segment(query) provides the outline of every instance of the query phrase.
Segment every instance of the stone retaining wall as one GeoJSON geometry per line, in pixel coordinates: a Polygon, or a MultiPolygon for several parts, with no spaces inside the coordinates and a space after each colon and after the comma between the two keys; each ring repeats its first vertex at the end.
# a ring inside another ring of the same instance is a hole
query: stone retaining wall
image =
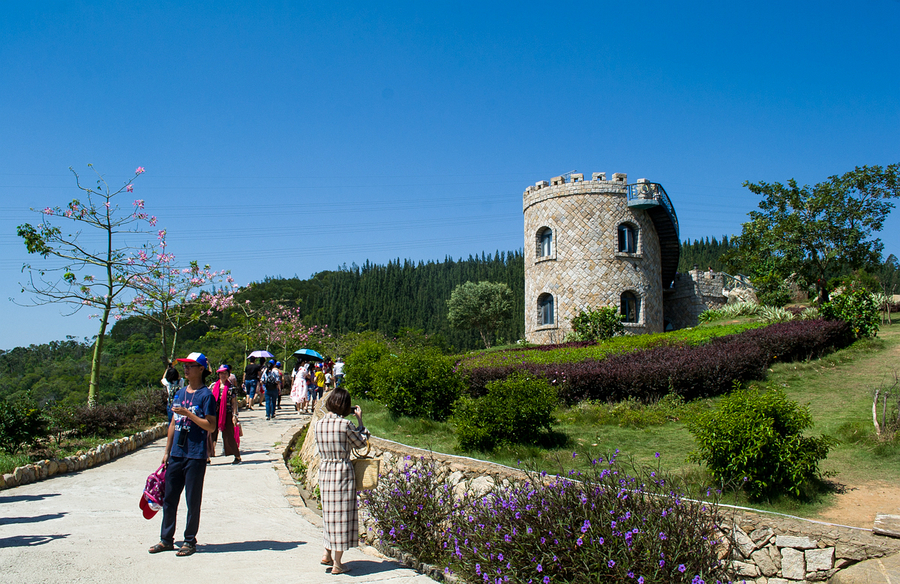
{"type": "Polygon", "coordinates": [[[0,476],[0,490],[6,489],[46,479],[56,475],[83,470],[109,461],[133,451],[147,443],[154,441],[166,435],[168,423],[160,423],[147,430],[100,445],[86,452],[59,459],[49,459],[16,468],[13,472],[0,476]]]}

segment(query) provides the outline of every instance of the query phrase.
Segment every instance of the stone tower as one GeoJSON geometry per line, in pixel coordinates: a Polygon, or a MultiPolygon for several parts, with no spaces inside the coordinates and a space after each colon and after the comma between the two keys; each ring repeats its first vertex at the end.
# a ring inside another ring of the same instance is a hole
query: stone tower
{"type": "Polygon", "coordinates": [[[626,174],[616,173],[607,181],[605,173],[594,173],[591,181],[585,181],[581,173],[571,173],[528,187],[523,194],[525,283],[525,335],[528,342],[542,344],[562,342],[571,329],[570,322],[583,308],[618,307],[626,317],[625,330],[633,334],[664,331],[667,323],[664,314],[664,293],[672,288],[678,261],[679,247],[677,216],[662,186],[642,179],[628,186],[626,174]]]}

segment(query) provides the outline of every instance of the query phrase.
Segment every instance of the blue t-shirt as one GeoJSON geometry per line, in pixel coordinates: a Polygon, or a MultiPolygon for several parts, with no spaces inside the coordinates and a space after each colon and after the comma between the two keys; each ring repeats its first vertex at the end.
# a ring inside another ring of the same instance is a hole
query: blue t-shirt
{"type": "MultiPolygon", "coordinates": [[[[170,456],[197,459],[207,459],[207,432],[194,423],[187,417],[172,413],[175,426],[175,432],[171,449],[170,456]],[[179,437],[182,432],[187,432],[187,440],[184,447],[179,446],[179,437]]],[[[176,394],[173,401],[173,407],[185,407],[200,418],[205,418],[210,415],[217,416],[216,400],[208,387],[204,386],[191,393],[187,392],[188,388],[182,388],[176,394]]]]}

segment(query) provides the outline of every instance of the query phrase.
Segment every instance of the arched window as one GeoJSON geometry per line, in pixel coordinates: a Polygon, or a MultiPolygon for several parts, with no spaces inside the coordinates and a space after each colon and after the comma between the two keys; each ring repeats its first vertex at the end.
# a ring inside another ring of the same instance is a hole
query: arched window
{"type": "Polygon", "coordinates": [[[550,325],[554,324],[554,301],[552,295],[546,293],[539,296],[538,301],[538,326],[550,325]]]}
{"type": "Polygon", "coordinates": [[[553,249],[553,237],[552,230],[547,227],[543,227],[537,231],[537,257],[548,257],[552,255],[553,249]]]}
{"type": "Polygon", "coordinates": [[[618,226],[618,252],[625,253],[637,253],[637,245],[636,230],[634,226],[630,224],[624,223],[618,226]]]}
{"type": "Polygon", "coordinates": [[[627,291],[621,295],[620,302],[620,312],[624,317],[622,322],[631,323],[635,323],[639,322],[640,314],[640,302],[637,296],[633,292],[627,291]]]}

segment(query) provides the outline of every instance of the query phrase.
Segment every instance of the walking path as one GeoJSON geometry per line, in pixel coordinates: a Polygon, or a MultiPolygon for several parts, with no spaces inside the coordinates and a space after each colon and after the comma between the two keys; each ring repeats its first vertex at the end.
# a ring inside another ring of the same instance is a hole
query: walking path
{"type": "MultiPolygon", "coordinates": [[[[52,583],[131,584],[209,580],[220,576],[236,582],[265,582],[273,584],[340,582],[406,584],[426,584],[434,581],[381,556],[353,548],[344,557],[351,573],[333,576],[319,562],[322,552],[322,529],[305,520],[285,499],[285,489],[276,472],[284,463],[273,451],[276,441],[300,420],[297,414],[285,408],[273,422],[265,421],[263,408],[240,412],[244,435],[241,442],[243,464],[231,465],[232,457],[214,457],[205,479],[197,554],[179,559],[172,551],[151,556],[146,550],[159,540],[162,512],[145,521],[138,506],[147,475],[158,467],[164,450],[164,438],[104,465],[0,492],[0,571],[3,581],[35,584],[52,583]]],[[[186,514],[183,498],[179,508],[176,543],[180,541],[186,514]]]]}

